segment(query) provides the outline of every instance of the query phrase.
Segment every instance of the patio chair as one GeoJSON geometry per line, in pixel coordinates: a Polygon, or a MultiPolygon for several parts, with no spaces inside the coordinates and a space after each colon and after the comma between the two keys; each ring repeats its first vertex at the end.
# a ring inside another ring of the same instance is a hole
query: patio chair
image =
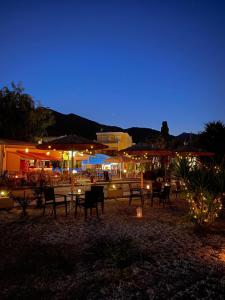
{"type": "Polygon", "coordinates": [[[44,190],[44,198],[43,211],[43,215],[45,215],[45,212],[46,206],[51,205],[54,213],[54,217],[56,218],[56,207],[60,205],[64,205],[65,207],[65,212],[67,216],[67,196],[62,194],[55,194],[54,189],[53,187],[45,187],[44,190]]]}
{"type": "Polygon", "coordinates": [[[153,202],[154,198],[160,199],[159,200],[160,203],[161,192],[162,190],[162,186],[161,182],[158,182],[156,181],[152,183],[152,188],[151,203],[151,207],[153,206],[153,202]]]}
{"type": "Polygon", "coordinates": [[[170,202],[170,191],[171,187],[169,186],[164,186],[164,187],[160,194],[160,203],[163,203],[163,207],[165,207],[165,204],[170,202]]]}
{"type": "Polygon", "coordinates": [[[75,219],[77,216],[77,208],[79,207],[84,209],[84,216],[86,221],[87,216],[87,212],[89,208],[90,210],[90,215],[92,215],[92,209],[94,208],[96,209],[96,213],[97,217],[99,217],[98,210],[98,203],[99,193],[95,191],[86,191],[85,194],[85,198],[83,199],[78,197],[76,198],[75,211],[75,219]]]}
{"type": "Polygon", "coordinates": [[[100,203],[101,203],[102,214],[103,212],[104,214],[104,186],[92,185],[91,187],[91,191],[97,192],[98,193],[98,197],[97,202],[100,203]]]}
{"type": "Polygon", "coordinates": [[[144,198],[141,188],[134,187],[136,188],[130,188],[129,204],[130,206],[131,204],[133,199],[140,199],[141,203],[141,206],[144,206],[144,198]]]}

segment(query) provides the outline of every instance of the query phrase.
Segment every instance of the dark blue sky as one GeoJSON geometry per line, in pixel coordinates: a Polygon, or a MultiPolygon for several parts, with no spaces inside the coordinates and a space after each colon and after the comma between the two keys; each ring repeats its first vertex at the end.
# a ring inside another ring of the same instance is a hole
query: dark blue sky
{"type": "Polygon", "coordinates": [[[170,0],[102,1],[71,1],[40,1],[7,0],[1,1],[0,20],[0,87],[7,85],[12,81],[17,82],[22,81],[27,92],[44,105],[64,113],[74,113],[102,123],[127,127],[137,126],[160,129],[162,120],[167,120],[172,134],[178,134],[184,131],[198,132],[203,129],[204,123],[214,120],[225,120],[225,0],[200,0],[174,1],[170,0]]]}

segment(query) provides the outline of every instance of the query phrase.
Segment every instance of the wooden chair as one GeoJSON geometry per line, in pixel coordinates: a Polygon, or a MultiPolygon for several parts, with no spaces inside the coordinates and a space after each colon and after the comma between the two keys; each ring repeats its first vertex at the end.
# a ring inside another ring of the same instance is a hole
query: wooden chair
{"type": "Polygon", "coordinates": [[[98,193],[98,197],[97,202],[100,203],[101,203],[102,214],[103,212],[104,214],[104,186],[92,185],[91,187],[91,191],[96,192],[98,193]]]}
{"type": "Polygon", "coordinates": [[[85,198],[83,199],[78,197],[76,198],[75,211],[75,219],[77,216],[77,208],[79,207],[84,209],[85,214],[84,215],[86,220],[87,216],[87,212],[89,208],[90,210],[90,215],[92,215],[92,209],[94,208],[96,209],[96,213],[97,217],[99,217],[98,210],[98,203],[99,193],[96,191],[86,191],[85,194],[85,198]]]}
{"type": "Polygon", "coordinates": [[[52,206],[55,218],[56,218],[56,207],[59,205],[63,205],[64,203],[65,208],[65,212],[67,216],[67,196],[62,194],[55,194],[54,189],[53,187],[45,187],[44,190],[44,198],[43,211],[43,215],[45,215],[45,212],[46,206],[50,205],[52,206]]]}

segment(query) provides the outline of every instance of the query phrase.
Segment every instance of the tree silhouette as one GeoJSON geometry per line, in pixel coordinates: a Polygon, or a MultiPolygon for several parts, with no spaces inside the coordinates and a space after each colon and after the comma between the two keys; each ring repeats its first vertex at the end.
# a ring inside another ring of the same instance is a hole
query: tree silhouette
{"type": "Polygon", "coordinates": [[[46,135],[46,128],[53,124],[54,120],[52,115],[50,111],[40,105],[41,104],[36,105],[32,97],[24,92],[24,90],[21,84],[15,85],[17,84],[12,83],[12,88],[11,90],[7,87],[2,88],[0,91],[0,137],[17,139],[24,140],[28,140],[32,141],[36,137],[41,137],[46,135]]]}
{"type": "Polygon", "coordinates": [[[168,126],[167,121],[163,121],[162,123],[161,130],[162,146],[162,148],[166,148],[168,147],[169,137],[169,130],[168,126]]]}
{"type": "Polygon", "coordinates": [[[206,124],[205,125],[204,131],[200,133],[199,138],[199,143],[204,150],[210,151],[215,153],[215,158],[216,162],[220,163],[224,159],[225,151],[225,125],[223,122],[219,121],[213,121],[215,122],[210,122],[206,124]]]}

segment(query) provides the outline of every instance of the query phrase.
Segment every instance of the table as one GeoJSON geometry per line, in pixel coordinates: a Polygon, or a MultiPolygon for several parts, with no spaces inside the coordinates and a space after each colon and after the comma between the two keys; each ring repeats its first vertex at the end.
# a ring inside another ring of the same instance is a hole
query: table
{"type": "Polygon", "coordinates": [[[70,211],[74,209],[76,201],[77,201],[78,197],[79,196],[83,196],[86,194],[83,192],[69,192],[71,193],[67,193],[69,194],[67,195],[71,197],[70,206],[70,211]],[[73,197],[75,197],[75,201],[74,199],[73,197]]]}

